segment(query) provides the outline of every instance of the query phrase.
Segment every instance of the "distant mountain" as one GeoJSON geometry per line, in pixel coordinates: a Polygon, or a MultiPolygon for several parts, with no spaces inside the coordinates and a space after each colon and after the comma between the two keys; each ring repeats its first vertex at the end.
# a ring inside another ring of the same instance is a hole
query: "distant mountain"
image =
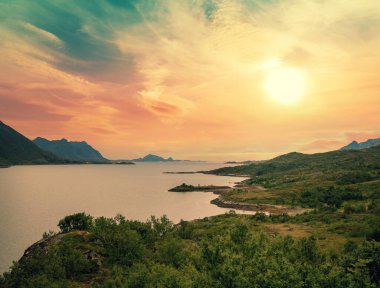
{"type": "Polygon", "coordinates": [[[171,157],[170,157],[166,159],[160,156],[155,155],[151,154],[149,154],[141,158],[134,159],[131,161],[142,162],[169,162],[178,161],[180,160],[175,160],[171,157]]]}
{"type": "Polygon", "coordinates": [[[0,121],[0,166],[6,166],[20,164],[36,164],[59,163],[64,162],[56,156],[49,152],[45,151],[40,148],[30,140],[12,128],[6,125],[0,121]]]}
{"type": "Polygon", "coordinates": [[[102,162],[107,162],[108,160],[102,156],[100,152],[96,150],[84,141],[81,142],[69,141],[65,139],[57,140],[52,140],[50,141],[42,137],[38,137],[32,141],[41,148],[54,154],[64,159],[74,161],[102,162]]]}
{"type": "Polygon", "coordinates": [[[364,142],[360,142],[354,141],[347,145],[341,148],[340,150],[359,150],[368,148],[380,145],[380,138],[376,138],[378,139],[368,139],[368,140],[364,142]]]}

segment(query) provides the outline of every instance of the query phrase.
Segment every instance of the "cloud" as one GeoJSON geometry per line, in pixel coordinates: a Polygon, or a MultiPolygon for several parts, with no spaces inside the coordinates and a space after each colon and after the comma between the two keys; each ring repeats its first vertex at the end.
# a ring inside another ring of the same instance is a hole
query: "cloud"
{"type": "Polygon", "coordinates": [[[346,135],[346,139],[351,142],[352,141],[356,141],[361,142],[365,141],[369,139],[375,139],[380,138],[380,131],[364,131],[360,132],[349,132],[344,135],[346,135]]]}
{"type": "Polygon", "coordinates": [[[162,145],[175,152],[193,156],[195,144],[200,156],[216,158],[224,153],[241,158],[264,157],[292,150],[317,151],[336,147],[350,138],[347,133],[376,134],[379,130],[378,98],[380,59],[377,52],[380,48],[380,5],[377,0],[295,1],[197,0],[193,1],[151,0],[127,1],[111,0],[94,3],[90,1],[34,1],[16,0],[0,4],[1,40],[0,102],[4,103],[1,117],[6,117],[33,135],[44,132],[53,136],[89,140],[117,157],[143,149],[160,151],[162,145]],[[304,71],[308,78],[306,93],[299,103],[291,107],[283,107],[266,95],[262,83],[274,67],[295,67],[304,71]],[[28,127],[26,117],[42,125],[50,118],[61,123],[59,129],[54,129],[52,125],[45,131],[28,127]],[[112,141],[103,135],[114,135],[112,141]]]}
{"type": "Polygon", "coordinates": [[[70,116],[63,114],[54,113],[53,111],[50,111],[39,105],[37,105],[18,100],[11,97],[0,94],[0,114],[3,119],[13,121],[11,120],[36,121],[61,122],[68,121],[70,118],[70,116]]]}
{"type": "Polygon", "coordinates": [[[319,139],[321,140],[316,140],[312,142],[305,145],[302,145],[299,149],[299,151],[310,153],[323,152],[327,151],[336,150],[342,147],[347,144],[347,142],[343,140],[325,139],[319,139]]]}

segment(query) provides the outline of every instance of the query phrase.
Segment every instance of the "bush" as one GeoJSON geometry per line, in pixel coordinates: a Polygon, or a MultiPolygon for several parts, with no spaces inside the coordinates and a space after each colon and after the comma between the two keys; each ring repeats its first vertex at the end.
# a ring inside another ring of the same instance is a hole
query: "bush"
{"type": "Polygon", "coordinates": [[[380,241],[380,227],[376,227],[378,228],[374,228],[369,234],[368,236],[367,234],[367,239],[369,240],[380,241]]]}
{"type": "Polygon", "coordinates": [[[177,232],[179,236],[183,239],[191,239],[193,236],[194,229],[193,224],[188,222],[188,221],[181,220],[178,226],[177,227],[177,232]]]}
{"type": "Polygon", "coordinates": [[[344,213],[347,214],[358,213],[362,213],[366,212],[366,206],[364,204],[360,203],[354,204],[350,203],[346,203],[344,206],[344,213]]]}
{"type": "Polygon", "coordinates": [[[58,226],[60,228],[61,232],[65,233],[74,230],[88,230],[91,228],[93,221],[93,217],[82,212],[83,213],[78,213],[71,215],[65,217],[59,221],[58,226]]]}
{"type": "Polygon", "coordinates": [[[157,237],[162,237],[168,232],[172,230],[174,226],[173,224],[174,223],[170,221],[166,215],[161,216],[163,217],[158,218],[152,215],[150,221],[147,222],[151,227],[155,233],[157,237]]]}

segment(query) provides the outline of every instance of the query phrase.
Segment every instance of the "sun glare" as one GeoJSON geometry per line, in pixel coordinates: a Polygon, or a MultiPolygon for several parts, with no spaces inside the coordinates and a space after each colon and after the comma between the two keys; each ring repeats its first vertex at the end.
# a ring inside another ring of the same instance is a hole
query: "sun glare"
{"type": "Polygon", "coordinates": [[[269,96],[278,102],[282,104],[290,105],[295,103],[304,95],[305,87],[306,82],[304,74],[301,70],[293,68],[279,68],[270,71],[265,81],[265,89],[269,96]]]}

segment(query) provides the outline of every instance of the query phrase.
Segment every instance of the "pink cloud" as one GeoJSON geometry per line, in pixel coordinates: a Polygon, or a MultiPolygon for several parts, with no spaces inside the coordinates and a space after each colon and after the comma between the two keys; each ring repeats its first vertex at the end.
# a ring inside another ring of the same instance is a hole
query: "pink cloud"
{"type": "Polygon", "coordinates": [[[51,111],[46,107],[25,102],[22,101],[15,98],[3,95],[0,95],[0,117],[5,120],[22,120],[26,121],[30,120],[37,121],[46,121],[61,122],[69,120],[71,117],[68,115],[63,114],[55,113],[51,111]]]}
{"type": "Polygon", "coordinates": [[[304,152],[322,152],[327,151],[336,150],[342,147],[347,144],[347,142],[343,140],[325,140],[321,139],[323,140],[317,140],[302,146],[299,149],[299,151],[304,152]]]}
{"type": "Polygon", "coordinates": [[[160,115],[177,115],[181,114],[182,110],[178,106],[163,102],[164,101],[151,101],[145,105],[150,110],[160,115]]]}

